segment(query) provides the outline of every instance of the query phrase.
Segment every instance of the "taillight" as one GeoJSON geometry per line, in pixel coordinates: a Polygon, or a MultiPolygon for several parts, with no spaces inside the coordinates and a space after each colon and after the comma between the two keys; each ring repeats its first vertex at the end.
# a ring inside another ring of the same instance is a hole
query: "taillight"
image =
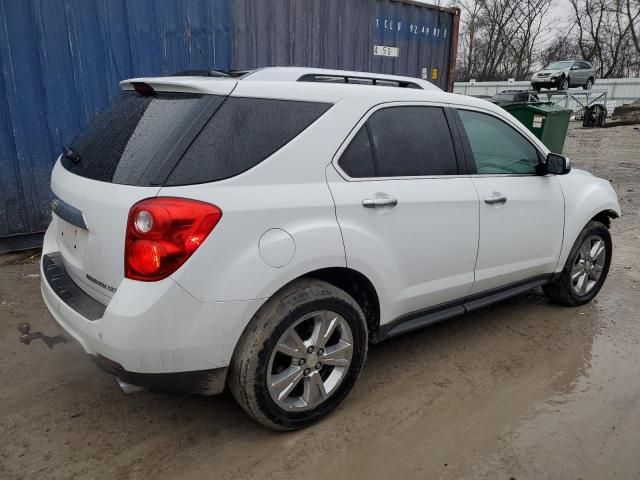
{"type": "Polygon", "coordinates": [[[222,212],[217,206],[194,200],[169,197],[158,197],[140,201],[131,208],[128,219],[125,246],[125,277],[132,279],[146,281],[155,281],[165,278],[178,269],[205,240],[221,218],[222,212]]]}

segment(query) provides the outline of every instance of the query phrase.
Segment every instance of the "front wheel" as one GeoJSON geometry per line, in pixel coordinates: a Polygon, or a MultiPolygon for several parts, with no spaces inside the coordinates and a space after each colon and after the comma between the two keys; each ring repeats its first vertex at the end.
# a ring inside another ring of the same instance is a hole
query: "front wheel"
{"type": "Polygon", "coordinates": [[[568,90],[569,86],[570,86],[569,81],[570,80],[566,77],[563,77],[559,80],[558,85],[558,90],[564,91],[568,90]]]}
{"type": "Polygon", "coordinates": [[[347,396],[362,370],[367,352],[367,330],[365,317],[359,305],[345,292],[325,282],[313,279],[303,279],[293,283],[272,297],[256,314],[236,349],[230,368],[228,380],[231,392],[246,412],[261,424],[275,430],[294,430],[306,427],[326,416],[347,396]]]}
{"type": "Polygon", "coordinates": [[[612,243],[610,234],[606,226],[597,221],[590,221],[579,235],[569,255],[561,275],[553,282],[544,286],[543,290],[547,296],[557,303],[569,306],[577,306],[587,303],[593,299],[602,287],[609,271],[612,255],[612,243]]]}

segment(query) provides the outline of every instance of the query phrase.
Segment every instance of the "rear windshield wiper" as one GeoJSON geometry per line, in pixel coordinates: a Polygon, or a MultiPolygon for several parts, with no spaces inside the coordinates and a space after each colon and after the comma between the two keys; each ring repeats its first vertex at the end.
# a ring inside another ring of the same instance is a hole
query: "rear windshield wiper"
{"type": "Polygon", "coordinates": [[[66,145],[62,144],[62,153],[64,157],[70,160],[74,163],[78,163],[81,159],[80,155],[71,148],[66,145]]]}

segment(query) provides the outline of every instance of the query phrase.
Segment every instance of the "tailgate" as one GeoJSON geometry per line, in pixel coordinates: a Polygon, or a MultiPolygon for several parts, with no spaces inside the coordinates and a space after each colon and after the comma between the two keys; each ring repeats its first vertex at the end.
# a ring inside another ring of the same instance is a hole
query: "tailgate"
{"type": "Polygon", "coordinates": [[[124,276],[124,248],[127,218],[131,206],[143,199],[156,196],[160,187],[135,187],[91,180],[71,173],[64,169],[58,161],[53,169],[51,188],[56,197],[53,210],[57,246],[68,274],[77,285],[88,294],[106,305],[115,292],[124,276]]]}
{"type": "Polygon", "coordinates": [[[100,113],[69,147],[63,147],[63,154],[56,163],[52,175],[51,188],[54,194],[52,227],[65,269],[73,281],[85,292],[103,304],[107,304],[124,278],[124,252],[127,220],[131,207],[140,200],[156,196],[162,183],[175,166],[190,143],[235,86],[236,82],[229,80],[216,81],[174,77],[155,79],[137,79],[120,83],[123,91],[106,110],[100,113]]]}

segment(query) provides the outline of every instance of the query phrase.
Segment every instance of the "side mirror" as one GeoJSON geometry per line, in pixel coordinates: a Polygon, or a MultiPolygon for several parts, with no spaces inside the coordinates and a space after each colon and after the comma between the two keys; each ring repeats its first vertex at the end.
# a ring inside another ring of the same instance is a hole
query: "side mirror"
{"type": "Polygon", "coordinates": [[[571,169],[571,166],[569,158],[553,153],[549,153],[546,159],[544,171],[549,174],[563,175],[569,173],[571,169]]]}

